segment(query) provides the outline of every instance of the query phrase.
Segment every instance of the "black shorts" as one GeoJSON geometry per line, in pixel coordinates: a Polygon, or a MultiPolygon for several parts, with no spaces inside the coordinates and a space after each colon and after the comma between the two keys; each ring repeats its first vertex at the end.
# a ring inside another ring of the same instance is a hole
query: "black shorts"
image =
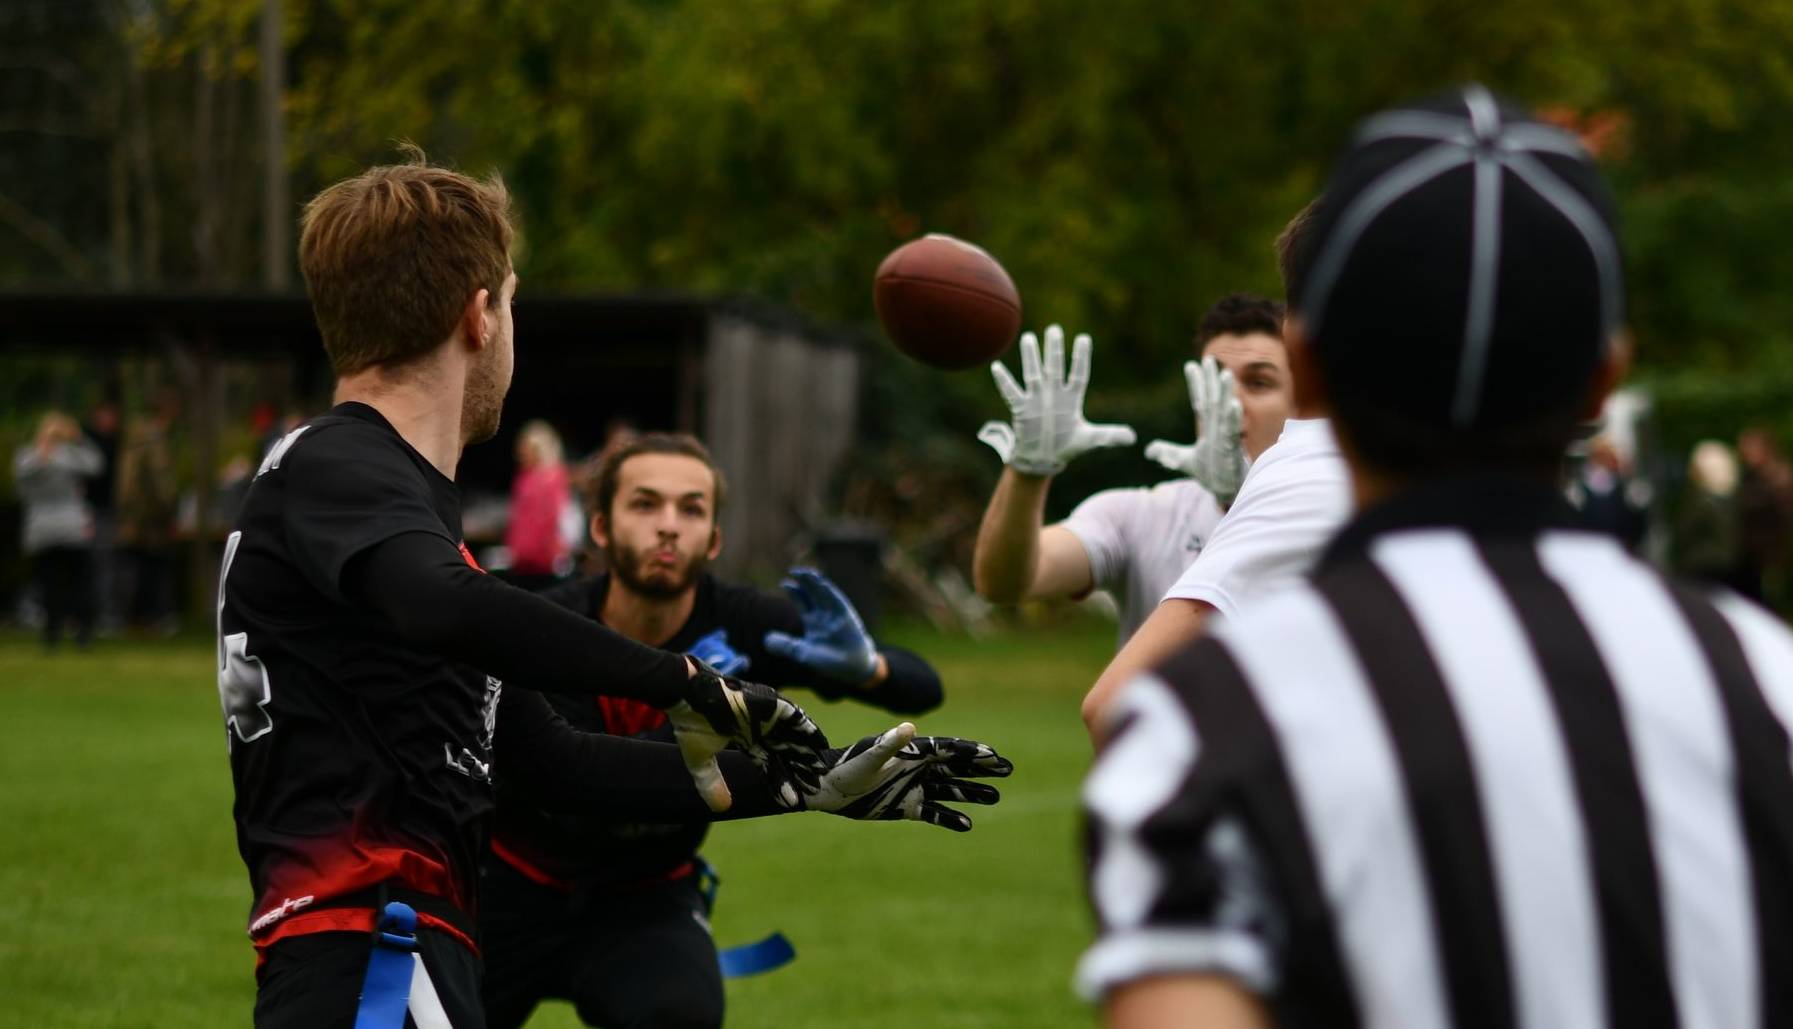
{"type": "Polygon", "coordinates": [[[717,954],[708,926],[708,907],[694,876],[648,885],[565,893],[533,882],[502,861],[488,855],[481,888],[480,939],[486,965],[484,996],[490,1029],[512,1029],[523,1024],[541,999],[570,1000],[583,1023],[608,1029],[715,1029],[723,1023],[724,996],[717,954]]]}
{"type": "MultiPolygon", "coordinates": [[[[371,932],[321,932],[284,938],[267,949],[259,974],[254,1026],[261,1029],[353,1029],[373,943],[371,932]]],[[[483,1029],[486,1025],[479,997],[480,958],[455,937],[421,926],[417,934],[423,974],[413,978],[406,1029],[483,1029]],[[432,994],[440,1004],[432,1006],[428,999],[432,994]]]]}

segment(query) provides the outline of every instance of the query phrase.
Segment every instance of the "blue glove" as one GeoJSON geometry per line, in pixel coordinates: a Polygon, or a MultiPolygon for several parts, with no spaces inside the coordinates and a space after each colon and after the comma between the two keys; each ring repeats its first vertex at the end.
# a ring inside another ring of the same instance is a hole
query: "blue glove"
{"type": "Polygon", "coordinates": [[[750,658],[733,649],[728,643],[726,629],[719,628],[697,640],[687,653],[703,661],[722,675],[738,676],[750,666],[750,658]]]}
{"type": "Polygon", "coordinates": [[[798,567],[781,584],[799,609],[804,631],[801,639],[775,630],[765,634],[764,643],[767,651],[800,664],[838,683],[854,686],[864,683],[876,673],[878,666],[877,650],[855,609],[839,589],[817,570],[798,567]]]}

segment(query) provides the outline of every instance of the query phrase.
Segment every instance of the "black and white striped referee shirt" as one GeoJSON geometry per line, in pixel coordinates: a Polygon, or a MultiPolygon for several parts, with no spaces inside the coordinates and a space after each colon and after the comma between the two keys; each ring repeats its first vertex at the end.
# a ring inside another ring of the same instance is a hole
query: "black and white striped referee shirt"
{"type": "Polygon", "coordinates": [[[1080,987],[1094,997],[1142,977],[1195,972],[1227,975],[1263,998],[1281,1026],[1755,1027],[1793,1025],[1793,761],[1786,727],[1793,718],[1793,635],[1768,613],[1730,595],[1709,597],[1667,580],[1602,536],[1578,530],[1554,493],[1510,483],[1462,480],[1427,484],[1357,519],[1332,545],[1311,581],[1257,607],[1131,686],[1117,704],[1116,732],[1086,784],[1093,898],[1102,933],[1079,967],[1080,987]]]}

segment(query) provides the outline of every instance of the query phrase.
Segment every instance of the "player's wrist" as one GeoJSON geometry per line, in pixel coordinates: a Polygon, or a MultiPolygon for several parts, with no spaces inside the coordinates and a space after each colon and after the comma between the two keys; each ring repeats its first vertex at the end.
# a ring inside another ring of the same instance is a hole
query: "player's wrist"
{"type": "Polygon", "coordinates": [[[866,691],[875,688],[888,680],[890,673],[889,664],[883,653],[879,652],[874,654],[874,661],[871,673],[856,684],[856,688],[861,691],[866,691]]]}

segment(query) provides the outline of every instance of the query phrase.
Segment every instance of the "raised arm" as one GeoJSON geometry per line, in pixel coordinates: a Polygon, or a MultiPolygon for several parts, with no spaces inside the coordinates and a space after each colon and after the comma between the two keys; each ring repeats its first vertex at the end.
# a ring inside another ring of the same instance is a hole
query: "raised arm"
{"type": "Polygon", "coordinates": [[[1076,536],[1061,525],[1043,526],[1044,508],[1051,477],[1025,475],[1010,467],[1003,471],[980,524],[973,560],[973,585],[982,597],[996,603],[1014,603],[1026,599],[1053,599],[1078,596],[1093,588],[1093,571],[1087,552],[1076,536]]]}
{"type": "Polygon", "coordinates": [[[1057,325],[1046,329],[1043,361],[1038,340],[1029,332],[1020,341],[1023,380],[1020,384],[1000,361],[991,365],[997,386],[1011,413],[1011,422],[990,421],[979,431],[979,438],[996,450],[1006,466],[980,527],[973,569],[974,582],[981,595],[998,602],[1013,602],[1031,596],[1071,596],[1091,588],[1090,564],[1076,537],[1061,528],[1043,529],[1044,498],[1052,476],[1078,455],[1100,447],[1132,445],[1136,435],[1128,426],[1091,424],[1083,417],[1083,401],[1089,380],[1092,343],[1086,334],[1074,340],[1070,372],[1066,375],[1063,332],[1057,325]]]}
{"type": "Polygon", "coordinates": [[[900,648],[877,646],[848,598],[816,569],[796,568],[781,584],[789,600],[760,596],[777,628],[765,632],[761,642],[775,663],[766,673],[779,685],[805,686],[830,699],[851,697],[895,713],[920,715],[941,705],[944,690],[935,669],[921,657],[900,648]]]}

